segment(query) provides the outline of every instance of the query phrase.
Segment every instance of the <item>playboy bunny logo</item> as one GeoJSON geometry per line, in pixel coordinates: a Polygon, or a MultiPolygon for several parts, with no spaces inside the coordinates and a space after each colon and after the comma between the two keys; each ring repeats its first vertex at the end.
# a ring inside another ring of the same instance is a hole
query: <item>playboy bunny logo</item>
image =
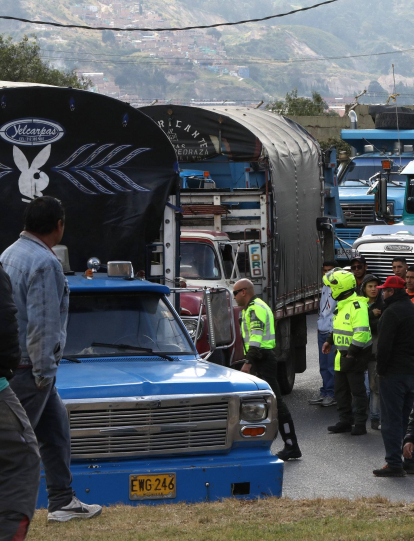
{"type": "Polygon", "coordinates": [[[19,188],[22,195],[27,197],[28,199],[22,198],[22,201],[27,202],[43,195],[42,192],[49,184],[49,179],[48,175],[40,170],[40,167],[44,166],[51,154],[51,145],[49,144],[38,153],[29,168],[29,162],[21,150],[17,146],[13,146],[13,155],[15,163],[21,174],[19,178],[19,188]]]}

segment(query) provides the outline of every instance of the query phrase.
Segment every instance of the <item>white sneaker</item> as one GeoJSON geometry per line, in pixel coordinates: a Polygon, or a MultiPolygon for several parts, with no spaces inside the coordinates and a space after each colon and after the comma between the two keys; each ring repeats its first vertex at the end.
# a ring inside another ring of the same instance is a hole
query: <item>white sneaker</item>
{"type": "Polygon", "coordinates": [[[74,496],[69,504],[55,511],[48,513],[48,522],[65,522],[74,519],[88,519],[92,518],[101,514],[102,510],[102,506],[98,505],[90,505],[83,503],[77,498],[74,496]]]}
{"type": "Polygon", "coordinates": [[[337,403],[333,397],[326,396],[321,403],[321,406],[327,407],[332,406],[337,404],[337,403]]]}

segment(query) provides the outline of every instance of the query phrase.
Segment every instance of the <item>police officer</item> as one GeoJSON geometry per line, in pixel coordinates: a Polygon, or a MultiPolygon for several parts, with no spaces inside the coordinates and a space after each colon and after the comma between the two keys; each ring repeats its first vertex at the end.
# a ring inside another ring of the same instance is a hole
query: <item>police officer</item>
{"type": "Polygon", "coordinates": [[[324,284],[331,287],[333,298],[338,301],[333,320],[333,332],[323,346],[323,353],[329,353],[334,343],[338,351],[335,358],[335,396],[340,421],[335,425],[327,427],[329,431],[335,433],[349,432],[353,435],[361,435],[366,434],[367,408],[367,397],[364,379],[364,375],[372,350],[372,339],[369,324],[368,308],[366,299],[357,296],[355,291],[356,281],[354,275],[339,268],[335,268],[327,273],[323,278],[324,284]],[[355,409],[355,416],[352,408],[353,404],[355,409]]]}
{"type": "Polygon", "coordinates": [[[298,445],[293,422],[290,412],[283,400],[277,379],[277,361],[274,349],[276,344],[275,339],[275,330],[273,313],[268,305],[255,295],[253,283],[247,279],[241,279],[234,285],[233,294],[238,306],[243,307],[241,327],[246,359],[241,371],[247,373],[253,373],[268,383],[276,396],[279,426],[279,430],[285,445],[283,449],[276,455],[283,461],[300,458],[302,454],[298,445]]]}

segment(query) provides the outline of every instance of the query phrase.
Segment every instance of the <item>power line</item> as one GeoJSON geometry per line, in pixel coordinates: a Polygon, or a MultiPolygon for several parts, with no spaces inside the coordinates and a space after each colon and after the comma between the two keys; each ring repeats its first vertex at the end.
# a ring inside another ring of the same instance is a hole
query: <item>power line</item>
{"type": "MultiPolygon", "coordinates": [[[[210,57],[206,58],[202,57],[171,57],[158,59],[130,61],[117,61],[117,65],[124,64],[132,64],[136,65],[145,64],[170,64],[171,61],[180,60],[185,61],[189,63],[194,60],[205,62],[216,62],[216,66],[220,62],[233,62],[249,64],[262,64],[267,65],[285,63],[296,63],[322,61],[337,60],[342,60],[365,57],[389,55],[394,54],[401,54],[414,51],[414,47],[410,49],[397,50],[375,53],[370,53],[329,57],[294,58],[286,59],[281,58],[277,59],[243,58],[235,58],[229,57],[217,59],[210,57]]],[[[41,56],[42,59],[59,60],[63,60],[76,62],[97,63],[114,63],[116,60],[94,60],[78,58],[41,56]]],[[[109,56],[127,57],[130,55],[106,55],[109,56]]],[[[74,54],[88,54],[98,56],[98,54],[92,53],[75,53],[74,54]]],[[[69,50],[68,52],[60,51],[66,54],[72,54],[69,50]]]]}
{"type": "Polygon", "coordinates": [[[238,25],[249,23],[266,21],[271,19],[284,17],[290,15],[314,9],[324,5],[330,4],[339,1],[337,0],[327,0],[308,7],[296,9],[289,12],[269,16],[261,18],[243,20],[235,22],[219,23],[208,25],[182,27],[160,28],[121,28],[115,27],[111,28],[105,27],[93,27],[85,25],[65,24],[48,21],[40,21],[32,20],[9,16],[0,15],[0,19],[17,21],[32,24],[48,25],[63,28],[73,28],[97,31],[109,30],[113,31],[130,32],[140,31],[143,32],[150,32],[181,31],[197,29],[204,29],[238,25]]]}

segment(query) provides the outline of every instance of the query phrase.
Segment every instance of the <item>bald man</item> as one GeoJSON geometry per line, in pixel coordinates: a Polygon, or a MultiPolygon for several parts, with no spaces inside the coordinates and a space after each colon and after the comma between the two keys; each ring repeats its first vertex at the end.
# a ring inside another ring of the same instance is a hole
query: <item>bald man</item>
{"type": "Polygon", "coordinates": [[[302,454],[298,445],[293,421],[289,410],[283,400],[277,379],[277,359],[275,353],[275,329],[273,313],[268,305],[255,295],[253,283],[247,279],[241,279],[234,285],[233,294],[238,306],[243,307],[241,329],[246,359],[240,371],[254,374],[268,383],[276,396],[279,426],[279,430],[285,445],[283,449],[277,454],[280,459],[285,461],[300,458],[302,454]]]}

